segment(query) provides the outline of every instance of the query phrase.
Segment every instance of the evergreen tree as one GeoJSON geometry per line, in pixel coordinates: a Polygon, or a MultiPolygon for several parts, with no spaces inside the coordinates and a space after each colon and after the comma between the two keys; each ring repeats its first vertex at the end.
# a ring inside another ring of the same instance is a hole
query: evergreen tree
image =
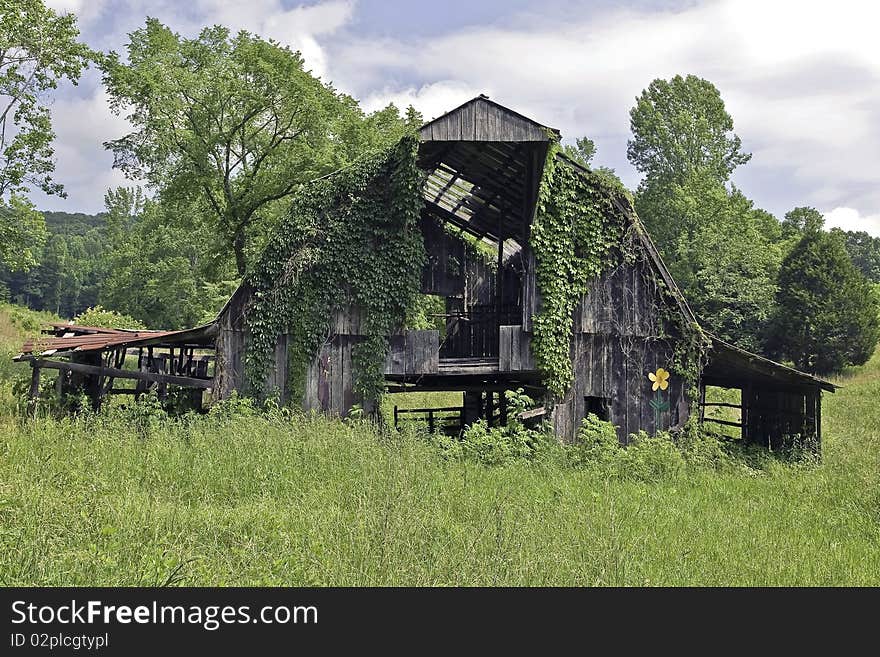
{"type": "Polygon", "coordinates": [[[773,332],[769,343],[774,356],[791,360],[800,369],[821,374],[837,372],[846,366],[863,364],[870,358],[880,338],[880,305],[869,284],[853,265],[840,237],[819,230],[808,230],[783,262],[779,274],[776,315],[773,324],[773,332]]]}

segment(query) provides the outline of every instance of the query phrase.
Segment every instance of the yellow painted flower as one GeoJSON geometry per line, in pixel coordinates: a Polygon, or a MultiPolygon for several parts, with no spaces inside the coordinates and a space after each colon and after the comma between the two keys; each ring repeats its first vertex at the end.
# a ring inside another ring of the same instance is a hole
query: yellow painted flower
{"type": "Polygon", "coordinates": [[[662,367],[657,369],[656,373],[649,373],[648,376],[649,380],[653,382],[652,391],[661,390],[666,390],[669,384],[668,380],[671,374],[662,367]]]}

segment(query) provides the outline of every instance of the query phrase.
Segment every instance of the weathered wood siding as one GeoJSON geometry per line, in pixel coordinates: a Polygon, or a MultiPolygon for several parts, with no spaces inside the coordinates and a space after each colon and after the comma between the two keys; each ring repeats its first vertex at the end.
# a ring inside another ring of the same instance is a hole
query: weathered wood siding
{"type": "Polygon", "coordinates": [[[520,325],[500,326],[499,341],[499,372],[508,372],[535,371],[536,365],[530,348],[531,338],[530,334],[526,333],[520,325]]]}
{"type": "Polygon", "coordinates": [[[245,312],[252,293],[250,286],[243,282],[218,317],[218,333],[216,345],[216,362],[213,395],[215,399],[224,399],[229,397],[233,391],[243,392],[245,384],[244,360],[248,336],[245,320],[245,312]]]}
{"type": "Polygon", "coordinates": [[[425,125],[420,131],[420,138],[424,141],[478,141],[511,142],[549,142],[548,134],[542,126],[485,98],[477,98],[425,125]]]}
{"type": "Polygon", "coordinates": [[[433,330],[423,330],[419,331],[404,331],[403,333],[391,336],[389,343],[390,348],[386,359],[385,370],[386,375],[407,375],[435,374],[439,372],[439,331],[433,330]]]}
{"type": "MultiPolygon", "coordinates": [[[[681,426],[689,416],[689,405],[684,380],[674,374],[670,377],[668,390],[660,392],[660,399],[668,403],[669,409],[659,414],[659,421],[650,403],[655,397],[648,375],[661,367],[670,371],[675,344],[672,339],[662,337],[662,316],[677,309],[668,308],[654,283],[648,264],[642,261],[624,264],[593,279],[587,292],[574,311],[571,350],[575,379],[567,398],[554,407],[553,420],[558,437],[573,441],[587,410],[587,396],[608,400],[611,422],[617,426],[620,442],[626,443],[630,434],[643,430],[649,433],[681,426]]],[[[540,308],[540,300],[536,289],[527,285],[525,307],[540,308]]],[[[535,278],[527,273],[526,280],[535,278]]]]}
{"type": "Polygon", "coordinates": [[[657,424],[654,410],[649,403],[656,397],[647,374],[661,367],[669,370],[674,346],[671,341],[652,338],[597,334],[579,334],[573,338],[572,351],[575,379],[567,398],[554,409],[553,420],[557,436],[564,440],[573,441],[586,413],[588,396],[609,400],[610,421],[618,427],[618,437],[622,443],[626,443],[630,434],[642,430],[652,433],[659,429],[668,429],[682,425],[688,416],[689,408],[684,381],[674,374],[670,377],[668,390],[661,392],[661,398],[669,403],[669,409],[661,413],[657,424]]]}

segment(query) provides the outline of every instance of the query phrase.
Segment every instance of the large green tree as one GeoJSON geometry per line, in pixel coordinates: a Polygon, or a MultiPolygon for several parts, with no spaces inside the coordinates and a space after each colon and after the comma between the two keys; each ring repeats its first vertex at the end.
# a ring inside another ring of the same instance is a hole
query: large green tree
{"type": "Polygon", "coordinates": [[[135,318],[151,328],[183,328],[214,318],[221,305],[228,299],[236,285],[234,264],[230,256],[217,261],[211,254],[221,246],[211,243],[217,239],[204,222],[187,227],[171,218],[180,206],[165,206],[162,202],[145,199],[138,188],[119,188],[106,192],[103,238],[106,247],[101,258],[101,287],[98,301],[107,308],[135,318]]]}
{"type": "Polygon", "coordinates": [[[692,307],[707,329],[726,340],[753,351],[763,351],[767,323],[772,315],[775,301],[777,274],[782,257],[782,250],[778,242],[773,241],[773,221],[778,231],[778,222],[764,211],[759,209],[737,189],[730,191],[721,183],[702,176],[695,176],[684,184],[672,184],[666,194],[653,199],[655,210],[670,218],[661,225],[678,227],[676,231],[664,236],[667,244],[666,258],[673,276],[692,307]]]}
{"type": "Polygon", "coordinates": [[[782,235],[783,239],[789,239],[794,238],[798,241],[804,234],[813,233],[822,229],[824,225],[824,217],[817,209],[807,206],[799,206],[786,213],[781,223],[782,235]]]}
{"type": "Polygon", "coordinates": [[[864,231],[843,231],[838,228],[832,228],[831,232],[840,236],[845,242],[846,248],[855,266],[867,279],[876,283],[880,283],[880,237],[874,237],[864,231]]]}
{"type": "Polygon", "coordinates": [[[64,195],[63,187],[51,177],[55,167],[53,141],[55,136],[47,96],[63,78],[75,84],[93,54],[87,46],[77,41],[78,31],[73,14],[59,16],[39,0],[0,0],[0,265],[10,270],[25,270],[34,265],[45,237],[43,218],[25,198],[24,194],[31,185],[49,194],[64,195]]]}
{"type": "Polygon", "coordinates": [[[751,158],[743,149],[739,137],[733,133],[733,122],[716,87],[706,80],[690,75],[654,80],[637,99],[630,113],[633,138],[628,143],[628,159],[644,175],[636,194],[636,209],[685,295],[705,326],[721,337],[749,349],[762,351],[766,325],[772,314],[776,289],[776,277],[783,252],[777,245],[783,231],[773,215],[756,208],[743,193],[728,183],[733,170],[751,158]]]}
{"type": "MultiPolygon", "coordinates": [[[[239,276],[245,273],[251,241],[267,234],[266,225],[282,212],[278,203],[295,192],[300,184],[335,169],[349,161],[352,142],[369,142],[374,133],[363,126],[363,116],[353,99],[340,95],[305,71],[301,54],[243,31],[233,35],[224,27],[205,28],[194,40],[179,36],[155,19],[148,19],[145,26],[130,35],[126,61],[113,52],[103,60],[104,79],[115,111],[126,113],[135,131],[105,145],[114,152],[116,165],[135,177],[145,178],[160,194],[165,207],[178,206],[179,213],[195,211],[195,216],[180,217],[184,222],[205,219],[234,255],[239,276]]],[[[403,125],[395,108],[393,117],[379,117],[403,125]]]]}
{"type": "Polygon", "coordinates": [[[636,99],[636,104],[630,111],[632,138],[628,143],[627,155],[631,163],[648,179],[661,179],[682,182],[697,171],[702,171],[717,180],[726,181],[736,167],[748,161],[752,155],[742,151],[740,138],[733,133],[733,120],[727,112],[719,91],[711,82],[692,75],[683,76],[677,75],[670,80],[655,79],[636,99]]]}
{"type": "Polygon", "coordinates": [[[43,215],[35,210],[31,203],[22,197],[12,194],[7,202],[0,197],[0,265],[11,271],[21,270],[26,271],[36,264],[43,244],[46,238],[46,233],[43,215]]]}
{"type": "Polygon", "coordinates": [[[774,357],[790,359],[799,369],[824,374],[840,371],[845,366],[862,364],[870,358],[880,338],[880,307],[870,285],[859,273],[847,255],[843,240],[838,236],[817,229],[807,231],[783,262],[780,270],[776,312],[770,349],[774,357]]]}
{"type": "Polygon", "coordinates": [[[75,84],[90,60],[92,50],[76,40],[79,35],[74,14],[57,15],[40,0],[0,0],[0,197],[25,190],[27,185],[34,185],[48,194],[63,194],[63,187],[52,179],[54,164],[52,143],[55,135],[52,127],[50,109],[45,95],[57,87],[59,80],[66,79],[75,84]]]}

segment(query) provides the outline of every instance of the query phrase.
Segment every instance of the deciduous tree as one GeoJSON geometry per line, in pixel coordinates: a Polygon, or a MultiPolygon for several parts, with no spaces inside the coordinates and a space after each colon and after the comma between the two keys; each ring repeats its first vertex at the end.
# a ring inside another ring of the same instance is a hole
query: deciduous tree
{"type": "MultiPolygon", "coordinates": [[[[130,35],[126,61],[113,52],[103,60],[104,79],[115,111],[126,113],[135,131],[105,144],[115,154],[115,165],[134,177],[143,177],[158,191],[166,207],[177,205],[182,210],[198,212],[197,216],[180,217],[184,224],[203,216],[234,254],[238,275],[245,273],[250,242],[254,236],[267,233],[265,224],[282,212],[277,203],[293,194],[300,184],[335,169],[349,161],[351,141],[361,144],[372,136],[362,124],[364,118],[355,102],[309,74],[299,53],[243,31],[233,35],[223,26],[206,27],[195,39],[181,37],[155,19],[148,19],[145,26],[130,35]]],[[[394,118],[403,123],[395,109],[394,118]]]]}

